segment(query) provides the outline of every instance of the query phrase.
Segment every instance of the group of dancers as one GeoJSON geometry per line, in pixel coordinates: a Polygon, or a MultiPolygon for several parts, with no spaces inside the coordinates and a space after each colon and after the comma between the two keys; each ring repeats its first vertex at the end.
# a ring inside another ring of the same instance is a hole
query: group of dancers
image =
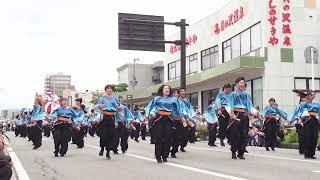
{"type": "MultiPolygon", "coordinates": [[[[86,116],[87,112],[81,98],[76,99],[76,106],[72,108],[68,107],[67,99],[62,98],[60,107],[48,114],[44,111],[41,97],[36,97],[33,112],[22,112],[16,123],[16,135],[27,136],[32,140],[35,150],[41,146],[42,131],[49,137],[51,128],[55,147],[54,156],[64,156],[68,149],[68,144],[70,140],[80,148],[84,148],[84,138],[88,132],[92,136],[97,135],[100,139],[100,148],[99,157],[105,155],[107,159],[111,159],[110,152],[118,153],[119,144],[123,154],[128,150],[128,140],[129,136],[137,142],[141,131],[142,140],[145,140],[148,128],[151,138],[151,144],[155,145],[154,155],[158,163],[167,162],[168,157],[175,158],[180,147],[181,152],[186,152],[185,148],[189,142],[196,142],[196,126],[197,116],[190,102],[186,97],[186,89],[173,90],[167,85],[162,85],[158,90],[158,95],[151,100],[142,114],[138,106],[134,106],[132,111],[126,106],[123,98],[113,96],[113,85],[106,85],[105,90],[106,94],[100,98],[96,105],[97,111],[92,108],[90,116],[86,116]]],[[[246,91],[246,85],[244,77],[238,77],[235,82],[235,89],[229,84],[224,85],[223,91],[219,93],[215,99],[210,99],[208,108],[204,118],[207,124],[209,138],[208,145],[215,146],[216,136],[220,138],[220,146],[225,146],[223,139],[227,138],[230,145],[232,159],[245,159],[244,155],[248,141],[249,123],[251,118],[257,114],[250,96],[246,91]]],[[[264,108],[262,115],[264,120],[263,125],[263,131],[266,137],[266,151],[275,150],[277,139],[277,126],[276,121],[279,117],[296,125],[299,136],[299,152],[305,155],[305,159],[315,159],[314,155],[318,137],[320,104],[314,102],[315,92],[309,91],[298,93],[302,100],[295,110],[292,117],[288,120],[288,114],[278,107],[274,98],[270,98],[269,105],[264,108]]]]}

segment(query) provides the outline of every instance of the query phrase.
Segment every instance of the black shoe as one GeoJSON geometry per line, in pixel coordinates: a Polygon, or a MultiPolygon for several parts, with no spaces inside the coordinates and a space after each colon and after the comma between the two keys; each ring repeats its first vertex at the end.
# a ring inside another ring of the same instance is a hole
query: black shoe
{"type": "Polygon", "coordinates": [[[247,149],[246,150],[245,148],[244,153],[249,153],[247,149]]]}
{"type": "Polygon", "coordinates": [[[266,147],[266,151],[270,151],[269,147],[266,147]]]}
{"type": "Polygon", "coordinates": [[[237,153],[232,153],[232,159],[236,159],[235,160],[237,159],[236,154],[237,153]]]}
{"type": "Polygon", "coordinates": [[[275,151],[275,148],[273,147],[270,148],[272,149],[270,150],[275,151]]]}
{"type": "Polygon", "coordinates": [[[187,151],[183,148],[180,148],[181,153],[182,152],[186,152],[187,151]]]}
{"type": "Polygon", "coordinates": [[[310,156],[310,159],[318,159],[316,157],[312,156],[310,156]]]}
{"type": "Polygon", "coordinates": [[[239,155],[238,153],[237,157],[242,160],[246,160],[245,159],[243,155],[239,155]]]}
{"type": "Polygon", "coordinates": [[[109,161],[111,158],[110,153],[108,151],[106,154],[106,157],[109,161]]]}
{"type": "Polygon", "coordinates": [[[303,157],[306,159],[310,159],[312,158],[306,155],[303,157]]]}
{"type": "Polygon", "coordinates": [[[177,158],[176,155],[171,153],[171,158],[177,158]]]}
{"type": "Polygon", "coordinates": [[[122,154],[125,154],[126,152],[126,150],[122,150],[122,154]]]}
{"type": "Polygon", "coordinates": [[[31,141],[31,139],[28,139],[28,141],[31,141]]]}
{"type": "Polygon", "coordinates": [[[143,138],[141,139],[144,141],[147,139],[143,138]]]}
{"type": "Polygon", "coordinates": [[[36,147],[35,145],[33,149],[35,150],[39,148],[40,146],[41,148],[41,145],[37,145],[36,147]]]}
{"type": "Polygon", "coordinates": [[[163,162],[166,163],[167,161],[168,163],[167,158],[163,158],[163,162]]]}
{"type": "Polygon", "coordinates": [[[139,142],[139,140],[137,139],[135,139],[135,142],[139,142]]]}
{"type": "Polygon", "coordinates": [[[58,157],[58,153],[54,153],[55,157],[58,157]]]}
{"type": "Polygon", "coordinates": [[[115,155],[118,155],[119,154],[118,151],[113,151],[115,155]]]}
{"type": "Polygon", "coordinates": [[[104,152],[104,148],[101,148],[100,153],[99,151],[99,156],[103,156],[104,152]]]}
{"type": "Polygon", "coordinates": [[[212,147],[217,147],[217,145],[213,144],[212,143],[212,147]]]}
{"type": "Polygon", "coordinates": [[[305,153],[301,150],[299,150],[299,154],[302,155],[305,153]]]}
{"type": "Polygon", "coordinates": [[[160,158],[156,158],[157,162],[158,163],[162,163],[162,159],[160,158]]]}
{"type": "Polygon", "coordinates": [[[224,142],[222,140],[220,144],[222,145],[220,146],[225,146],[224,142]]]}
{"type": "Polygon", "coordinates": [[[64,157],[65,154],[64,153],[60,153],[60,156],[63,157],[64,157]]]}

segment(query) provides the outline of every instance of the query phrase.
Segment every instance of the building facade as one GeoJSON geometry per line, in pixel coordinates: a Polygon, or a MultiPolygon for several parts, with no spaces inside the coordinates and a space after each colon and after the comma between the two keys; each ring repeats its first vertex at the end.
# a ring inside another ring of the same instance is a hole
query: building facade
{"type": "Polygon", "coordinates": [[[147,87],[158,84],[164,82],[164,70],[163,61],[157,61],[153,64],[132,64],[128,63],[118,68],[117,67],[118,77],[118,83],[126,83],[129,87],[128,89],[140,88],[147,87]],[[134,82],[134,75],[135,73],[136,81],[134,85],[134,82]]]}
{"type": "Polygon", "coordinates": [[[50,74],[46,75],[45,80],[45,84],[44,88],[45,92],[50,91],[54,92],[54,93],[60,97],[63,97],[63,90],[69,89],[71,90],[75,90],[75,88],[72,84],[71,86],[71,75],[66,75],[60,72],[57,74],[50,74]]]}
{"type": "MultiPolygon", "coordinates": [[[[187,55],[186,61],[187,83],[187,89],[193,105],[200,111],[205,112],[209,98],[215,97],[222,88],[224,84],[229,83],[233,85],[236,78],[242,75],[248,82],[247,92],[251,95],[254,104],[263,107],[271,96],[275,98],[280,107],[287,111],[292,112],[299,99],[291,90],[298,89],[304,90],[312,89],[311,72],[312,67],[310,61],[304,57],[310,53],[306,49],[311,46],[313,50],[320,49],[320,8],[320,0],[303,0],[299,1],[279,0],[232,0],[231,2],[213,14],[188,27],[186,40],[189,44],[186,51],[187,55]]],[[[180,65],[180,51],[179,46],[167,45],[166,49],[164,67],[164,82],[174,87],[179,87],[180,65]]],[[[139,101],[146,102],[159,86],[155,86],[147,89],[129,92],[139,101]]],[[[314,67],[315,85],[315,90],[320,91],[320,66],[316,58],[314,67]]],[[[172,40],[179,38],[179,32],[168,39],[172,40]]],[[[318,57],[315,52],[314,57],[318,57]]]]}

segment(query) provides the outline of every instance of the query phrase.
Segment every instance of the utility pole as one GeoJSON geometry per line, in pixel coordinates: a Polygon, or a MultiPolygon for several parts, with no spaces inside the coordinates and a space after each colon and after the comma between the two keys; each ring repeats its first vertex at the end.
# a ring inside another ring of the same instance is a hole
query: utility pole
{"type": "Polygon", "coordinates": [[[132,86],[133,91],[134,90],[136,85],[137,85],[138,81],[137,83],[136,76],[136,62],[140,60],[136,58],[134,58],[134,62],[133,66],[134,64],[133,73],[133,80],[130,82],[132,86]]]}

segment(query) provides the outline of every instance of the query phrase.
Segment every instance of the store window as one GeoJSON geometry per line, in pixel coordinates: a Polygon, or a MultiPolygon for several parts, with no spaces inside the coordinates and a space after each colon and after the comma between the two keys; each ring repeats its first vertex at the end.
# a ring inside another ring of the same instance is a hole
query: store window
{"type": "Polygon", "coordinates": [[[257,24],[251,28],[251,50],[253,51],[260,48],[261,46],[262,41],[261,38],[261,24],[259,24],[261,23],[257,24]]]}
{"type": "Polygon", "coordinates": [[[176,69],[175,65],[176,67],[176,62],[171,62],[173,63],[169,63],[168,66],[168,79],[170,80],[175,78],[176,76],[176,69]]]}
{"type": "Polygon", "coordinates": [[[231,41],[232,47],[232,51],[231,56],[232,54],[232,59],[240,56],[240,35],[236,35],[238,36],[233,37],[231,41]]]}
{"type": "Polygon", "coordinates": [[[231,48],[231,40],[229,40],[223,43],[223,62],[227,62],[232,59],[231,48]]]}
{"type": "Polygon", "coordinates": [[[249,53],[250,51],[250,29],[247,30],[242,33],[241,34],[241,55],[244,55],[249,53]]]}
{"type": "Polygon", "coordinates": [[[177,78],[181,76],[181,67],[180,60],[179,60],[177,62],[176,60],[176,65],[175,66],[176,68],[175,73],[176,71],[175,78],[177,78]]]}
{"type": "Polygon", "coordinates": [[[217,94],[218,96],[219,90],[220,89],[214,89],[212,90],[203,91],[201,92],[202,98],[202,113],[206,113],[207,111],[208,103],[209,99],[214,98],[216,98],[217,94]]]}
{"type": "Polygon", "coordinates": [[[252,81],[253,85],[252,88],[252,92],[253,96],[252,97],[253,103],[256,107],[257,105],[261,108],[262,108],[263,100],[263,87],[262,78],[257,78],[259,79],[256,79],[252,81]]]}
{"type": "Polygon", "coordinates": [[[189,65],[186,67],[187,69],[186,73],[189,74],[194,73],[198,71],[198,61],[197,54],[193,54],[193,55],[187,57],[188,60],[186,65],[189,65]]]}
{"type": "MultiPolygon", "coordinates": [[[[181,76],[181,67],[180,60],[178,60],[168,64],[168,80],[171,80],[177,78],[181,76]]],[[[197,53],[186,57],[186,74],[189,74],[194,73],[198,71],[198,62],[197,53]]]]}
{"type": "Polygon", "coordinates": [[[201,69],[204,70],[209,68],[214,67],[219,64],[219,50],[218,46],[215,46],[208,49],[202,51],[201,54],[201,69]]]}
{"type": "MultiPolygon", "coordinates": [[[[312,87],[312,78],[306,77],[308,78],[302,78],[298,77],[294,79],[295,89],[300,90],[310,90],[314,89],[312,87]]],[[[316,91],[320,91],[320,78],[315,78],[315,89],[316,91]]]]}
{"type": "Polygon", "coordinates": [[[238,34],[232,38],[228,40],[223,43],[223,62],[226,62],[230,60],[238,57],[241,55],[245,55],[260,48],[261,48],[261,24],[259,23],[238,34]]]}
{"type": "Polygon", "coordinates": [[[197,110],[198,108],[198,93],[196,92],[197,93],[192,93],[187,95],[187,97],[190,101],[194,110],[197,110]]]}

